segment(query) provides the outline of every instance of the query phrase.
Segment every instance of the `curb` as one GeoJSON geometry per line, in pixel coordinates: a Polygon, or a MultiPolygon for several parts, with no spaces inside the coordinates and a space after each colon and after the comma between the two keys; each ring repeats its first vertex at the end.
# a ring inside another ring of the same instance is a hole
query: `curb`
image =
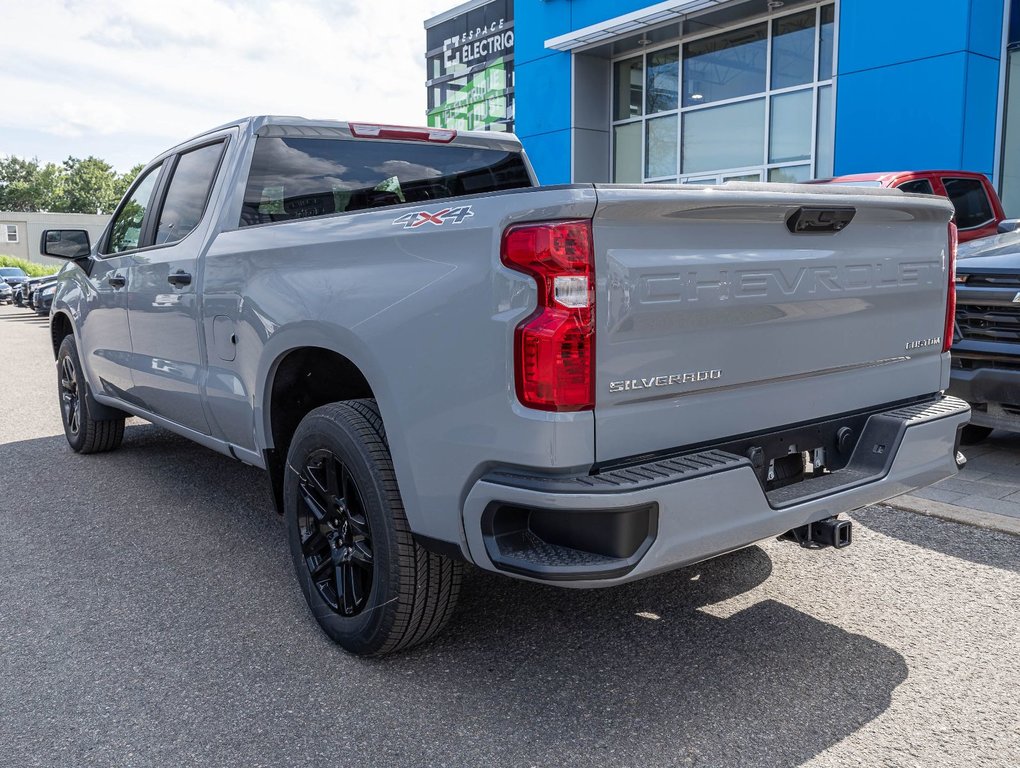
{"type": "Polygon", "coordinates": [[[903,495],[884,502],[887,506],[945,520],[1009,534],[1020,536],[1020,519],[940,502],[909,495],[903,495]]]}

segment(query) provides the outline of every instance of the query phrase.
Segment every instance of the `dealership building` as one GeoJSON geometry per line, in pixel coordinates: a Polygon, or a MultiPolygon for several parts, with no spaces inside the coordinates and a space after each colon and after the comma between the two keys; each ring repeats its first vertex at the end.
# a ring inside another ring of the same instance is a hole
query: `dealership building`
{"type": "Polygon", "coordinates": [[[732,180],[795,181],[853,173],[915,169],[961,169],[985,173],[1002,193],[1008,215],[1020,216],[1020,0],[666,0],[472,0],[428,21],[429,124],[462,129],[513,130],[522,140],[541,182],[716,183],[732,180]]]}

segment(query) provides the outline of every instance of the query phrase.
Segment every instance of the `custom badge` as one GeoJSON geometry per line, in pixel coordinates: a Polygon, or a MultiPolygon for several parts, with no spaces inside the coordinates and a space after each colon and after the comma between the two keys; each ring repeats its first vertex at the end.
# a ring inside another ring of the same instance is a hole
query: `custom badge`
{"type": "Polygon", "coordinates": [[[473,215],[473,208],[469,205],[453,208],[446,208],[433,213],[424,210],[407,213],[393,220],[392,225],[402,225],[404,229],[415,229],[427,224],[442,226],[446,223],[451,222],[458,225],[473,215]]]}

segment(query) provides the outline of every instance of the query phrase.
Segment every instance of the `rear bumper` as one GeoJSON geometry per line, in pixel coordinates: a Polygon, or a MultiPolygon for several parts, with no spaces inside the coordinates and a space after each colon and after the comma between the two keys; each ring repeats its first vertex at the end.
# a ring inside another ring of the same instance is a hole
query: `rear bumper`
{"type": "Polygon", "coordinates": [[[968,402],[973,406],[971,422],[976,425],[1020,432],[1020,370],[989,368],[960,369],[954,367],[951,372],[950,394],[968,402]]]}
{"type": "Polygon", "coordinates": [[[765,494],[747,458],[715,449],[670,459],[660,460],[592,476],[536,477],[508,471],[490,473],[475,483],[464,504],[464,523],[470,557],[478,566],[522,578],[577,587],[610,586],[714,557],[815,521],[881,501],[954,475],[957,432],[969,419],[969,406],[955,397],[940,398],[871,415],[846,469],[765,494]]]}

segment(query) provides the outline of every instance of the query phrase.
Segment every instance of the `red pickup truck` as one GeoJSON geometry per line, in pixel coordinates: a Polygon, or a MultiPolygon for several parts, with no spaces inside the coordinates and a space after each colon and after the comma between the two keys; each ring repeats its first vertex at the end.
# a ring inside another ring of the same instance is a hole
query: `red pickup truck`
{"type": "Polygon", "coordinates": [[[877,186],[901,189],[905,192],[932,194],[948,197],[954,206],[960,242],[997,234],[999,223],[1006,218],[1000,201],[994,188],[986,176],[980,173],[961,171],[927,170],[921,171],[882,172],[847,175],[816,181],[811,183],[829,183],[862,186],[877,186]]]}

